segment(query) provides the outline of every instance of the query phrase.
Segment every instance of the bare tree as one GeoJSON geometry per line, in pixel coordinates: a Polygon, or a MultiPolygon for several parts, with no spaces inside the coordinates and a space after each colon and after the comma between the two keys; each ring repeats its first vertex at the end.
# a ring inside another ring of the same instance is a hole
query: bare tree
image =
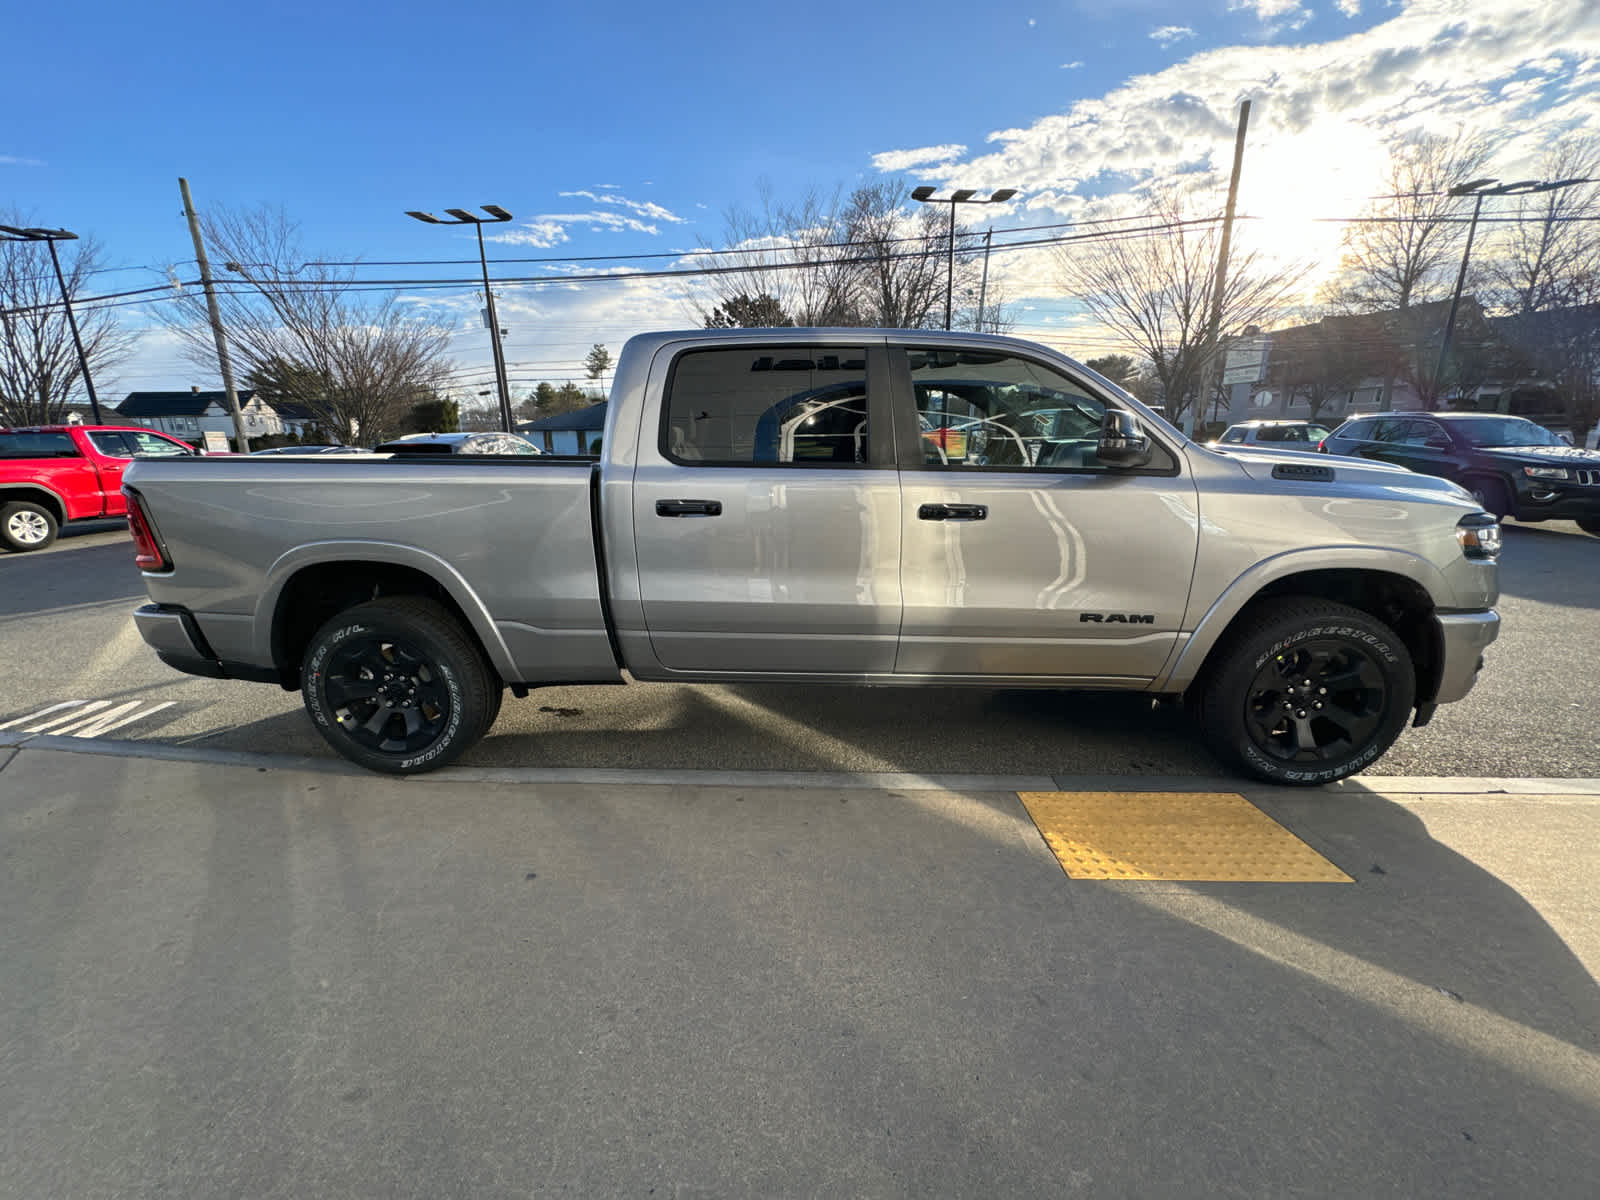
{"type": "Polygon", "coordinates": [[[1483,137],[1459,132],[1454,138],[1416,133],[1393,144],[1386,174],[1379,186],[1382,194],[1346,232],[1340,275],[1327,297],[1335,308],[1344,312],[1399,310],[1443,297],[1450,289],[1465,230],[1459,220],[1470,201],[1448,195],[1450,187],[1480,177],[1490,156],[1490,146],[1483,137]]]}
{"type": "MultiPolygon", "coordinates": [[[[47,247],[41,243],[0,240],[0,425],[51,424],[62,420],[67,406],[83,389],[82,372],[47,247]]],[[[102,376],[126,356],[135,338],[118,324],[113,310],[91,306],[75,309],[90,373],[102,376]]],[[[88,280],[103,264],[101,248],[93,237],[84,237],[59,249],[68,294],[76,301],[89,291],[88,280]]],[[[27,228],[29,223],[15,212],[0,216],[0,223],[27,228]]]]}
{"type": "MultiPolygon", "coordinates": [[[[736,327],[750,324],[925,327],[941,317],[950,261],[948,216],[938,207],[909,204],[909,191],[899,182],[885,181],[857,188],[843,201],[810,193],[794,205],[778,204],[764,186],[758,213],[734,208],[725,217],[727,245],[738,252],[708,261],[721,272],[711,277],[710,292],[701,314],[708,327],[736,327]]],[[[976,298],[978,279],[974,235],[958,227],[953,288],[976,298]]],[[[999,302],[986,320],[986,327],[1004,320],[999,302]]]]}
{"type": "MultiPolygon", "coordinates": [[[[259,209],[238,213],[220,211],[202,219],[214,261],[221,261],[236,282],[219,290],[218,300],[233,352],[249,373],[272,371],[283,381],[283,398],[303,406],[345,442],[381,440],[397,430],[411,407],[443,386],[450,367],[445,355],[447,330],[400,306],[393,292],[363,292],[355,285],[353,268],[310,262],[299,244],[298,227],[280,210],[259,209]]],[[[184,339],[188,358],[209,369],[216,359],[202,294],[185,290],[167,321],[184,339]]]]}
{"type": "MultiPolygon", "coordinates": [[[[1220,238],[1220,221],[1192,223],[1192,211],[1180,192],[1170,187],[1152,196],[1152,222],[1166,227],[1158,231],[1133,233],[1107,231],[1103,236],[1070,244],[1057,251],[1058,276],[1067,294],[1151,364],[1169,419],[1178,420],[1196,400],[1209,354],[1208,324],[1220,238]]],[[[1280,312],[1307,270],[1303,267],[1271,267],[1255,252],[1240,252],[1236,238],[1220,312],[1220,329],[1269,324],[1280,312]]]]}

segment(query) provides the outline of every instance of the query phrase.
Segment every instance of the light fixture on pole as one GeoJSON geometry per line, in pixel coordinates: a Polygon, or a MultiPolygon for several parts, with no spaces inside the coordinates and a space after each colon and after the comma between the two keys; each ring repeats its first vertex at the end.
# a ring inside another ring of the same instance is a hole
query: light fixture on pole
{"type": "Polygon", "coordinates": [[[64,229],[24,228],[0,225],[0,240],[15,241],[46,242],[57,279],[85,385],[89,397],[94,423],[101,424],[103,420],[77,323],[55,245],[57,241],[78,240],[78,235],[64,229]]]}
{"type": "Polygon", "coordinates": [[[956,204],[992,204],[1006,202],[1017,195],[1017,189],[1007,188],[998,189],[985,199],[978,199],[974,189],[957,189],[949,197],[935,198],[936,187],[922,186],[912,192],[911,198],[920,203],[950,204],[949,240],[947,248],[947,284],[944,328],[949,331],[952,322],[954,249],[956,234],[956,204]]]}
{"type": "Polygon", "coordinates": [[[1477,225],[1484,197],[1546,192],[1595,181],[1585,178],[1549,181],[1527,180],[1503,184],[1492,178],[1481,178],[1449,187],[1447,194],[1452,197],[1474,196],[1474,206],[1463,254],[1441,343],[1440,351],[1433,379],[1433,393],[1436,401],[1441,391],[1444,373],[1477,225]]]}
{"type": "Polygon", "coordinates": [[[486,204],[480,206],[489,216],[484,218],[462,208],[448,208],[444,210],[454,220],[445,220],[423,211],[408,210],[405,214],[424,223],[438,225],[473,225],[476,231],[483,276],[487,315],[494,361],[502,423],[505,432],[515,432],[501,337],[494,297],[489,278],[482,229],[483,224],[509,222],[514,216],[500,205],[486,204]]]}

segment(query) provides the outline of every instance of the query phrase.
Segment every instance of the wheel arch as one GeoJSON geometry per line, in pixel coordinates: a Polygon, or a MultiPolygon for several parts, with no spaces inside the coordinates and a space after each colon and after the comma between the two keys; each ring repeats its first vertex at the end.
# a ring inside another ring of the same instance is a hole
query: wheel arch
{"type": "Polygon", "coordinates": [[[1444,584],[1436,569],[1419,558],[1396,551],[1375,557],[1367,554],[1347,564],[1327,565],[1327,552],[1287,556],[1288,562],[1260,564],[1231,585],[1198,623],[1169,672],[1152,690],[1180,693],[1201,677],[1214,651],[1259,602],[1291,596],[1337,601],[1366,613],[1394,629],[1412,657],[1416,675],[1416,703],[1430,703],[1438,692],[1444,656],[1441,630],[1435,617],[1435,596],[1444,584]]]}
{"type": "Polygon", "coordinates": [[[39,504],[49,510],[59,528],[67,524],[67,514],[65,504],[61,497],[51,490],[41,485],[29,483],[30,484],[0,484],[0,505],[17,501],[26,501],[39,504]]]}
{"type": "Polygon", "coordinates": [[[445,561],[413,547],[382,543],[325,543],[297,548],[282,557],[267,571],[268,582],[258,602],[254,623],[260,660],[276,667],[284,689],[298,688],[300,661],[313,634],[326,621],[342,610],[381,596],[417,595],[436,599],[452,613],[495,671],[508,682],[520,682],[509,652],[484,604],[465,580],[445,561]]]}

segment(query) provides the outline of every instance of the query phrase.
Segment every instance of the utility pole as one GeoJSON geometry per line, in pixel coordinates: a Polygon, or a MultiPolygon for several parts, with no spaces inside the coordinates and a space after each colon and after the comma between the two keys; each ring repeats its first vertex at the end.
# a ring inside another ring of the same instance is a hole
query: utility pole
{"type": "Polygon", "coordinates": [[[1201,376],[1201,390],[1194,404],[1190,406],[1185,424],[1185,432],[1192,435],[1196,410],[1201,409],[1208,403],[1215,376],[1216,358],[1231,246],[1231,238],[1251,103],[1248,98],[1241,101],[1231,176],[1226,204],[1211,306],[1204,345],[1205,354],[1201,376]]]}
{"type": "Polygon", "coordinates": [[[240,454],[249,454],[250,446],[243,417],[239,407],[221,314],[216,300],[210,268],[191,194],[186,178],[180,177],[179,181],[185,214],[192,238],[217,350],[226,403],[235,429],[237,449],[240,454]]]}

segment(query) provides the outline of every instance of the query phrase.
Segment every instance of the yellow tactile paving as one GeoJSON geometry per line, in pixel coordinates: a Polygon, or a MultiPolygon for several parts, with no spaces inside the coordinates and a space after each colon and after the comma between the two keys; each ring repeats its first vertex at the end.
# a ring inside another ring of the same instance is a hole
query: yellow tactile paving
{"type": "Polygon", "coordinates": [[[1238,794],[1157,792],[1018,792],[1019,797],[1068,876],[1074,879],[1299,882],[1354,882],[1348,875],[1238,794]]]}

